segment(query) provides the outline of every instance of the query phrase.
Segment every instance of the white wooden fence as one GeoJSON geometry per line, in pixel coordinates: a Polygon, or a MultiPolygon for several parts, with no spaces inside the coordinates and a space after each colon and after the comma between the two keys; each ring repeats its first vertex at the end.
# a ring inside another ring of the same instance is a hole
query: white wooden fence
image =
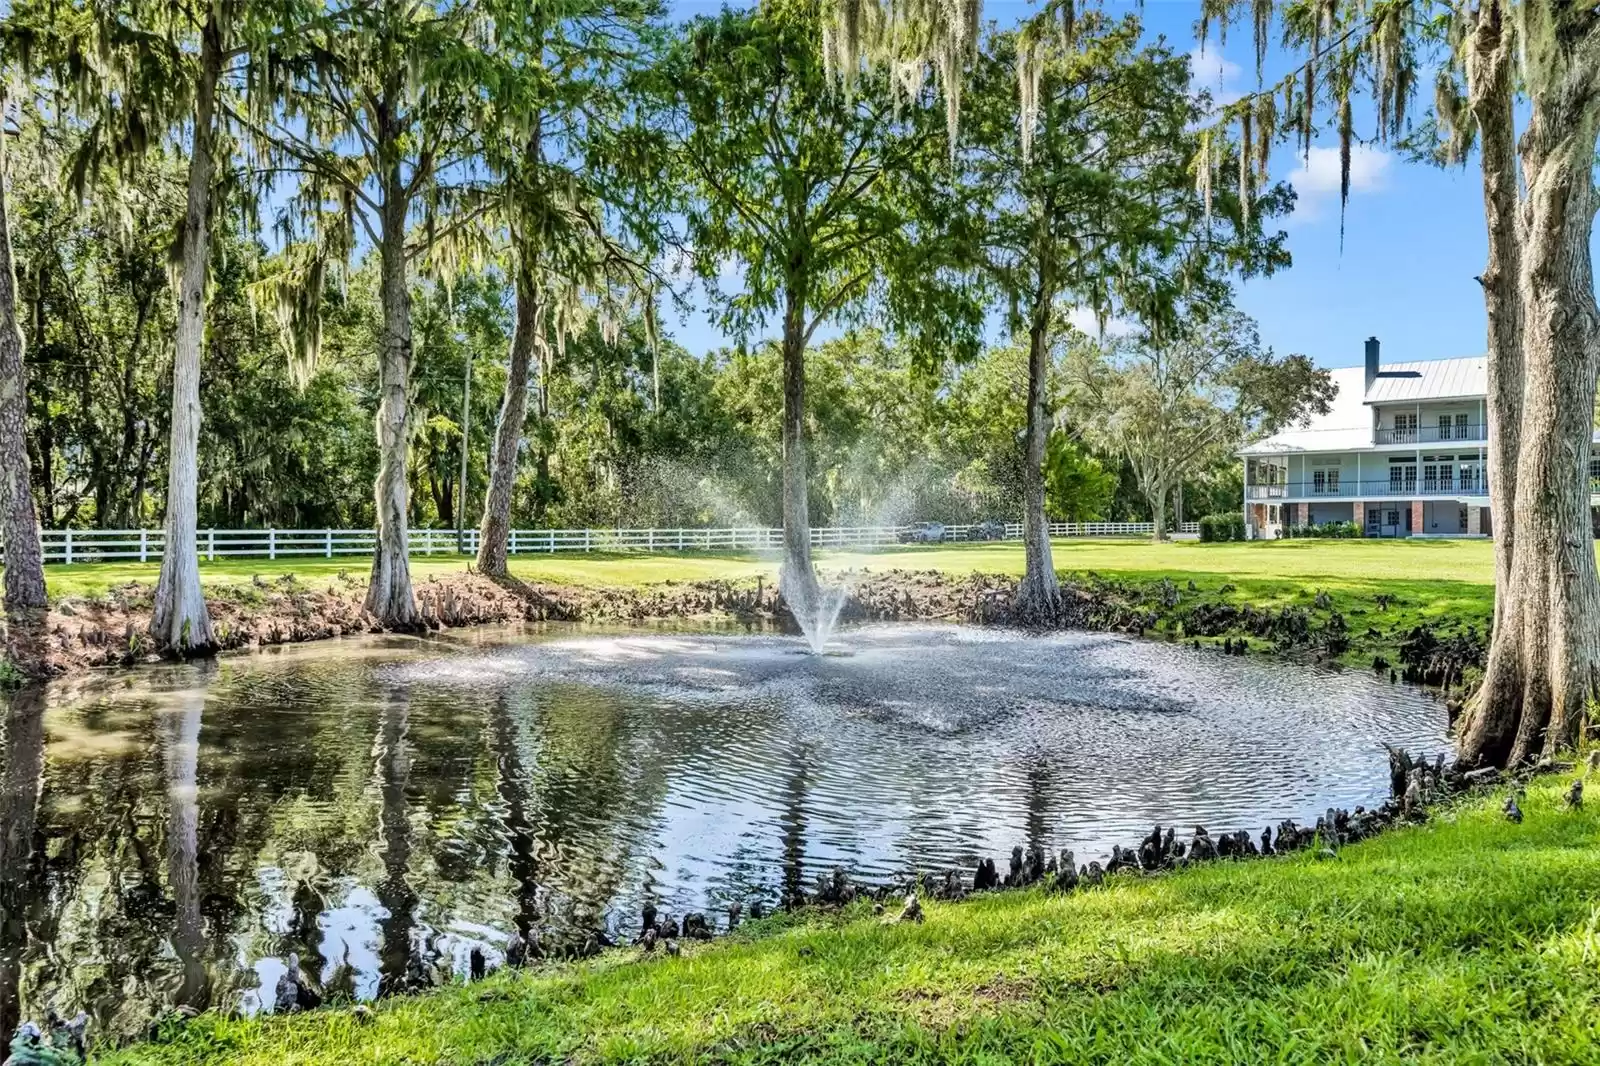
{"type": "MultiPolygon", "coordinates": [[[[782,528],[681,528],[543,529],[512,530],[508,550],[513,554],[572,552],[764,551],[782,548],[782,528]]],[[[202,561],[230,557],[281,558],[371,555],[377,538],[371,529],[205,529],[198,531],[197,546],[202,561]]],[[[42,531],[43,555],[46,563],[80,563],[119,560],[155,561],[161,558],[165,538],[162,530],[65,529],[42,531]]],[[[818,548],[875,548],[904,542],[915,527],[907,526],[813,527],[810,542],[818,548]]],[[[1151,535],[1152,523],[1057,523],[1050,526],[1051,537],[1134,537],[1151,535]]],[[[455,530],[409,529],[409,551],[415,556],[456,554],[459,544],[455,530]]],[[[969,541],[980,526],[944,526],[944,541],[969,541]]],[[[476,554],[479,536],[476,529],[464,531],[466,552],[476,554]]],[[[1004,526],[1004,540],[1021,539],[1021,523],[1004,526]]],[[[1179,534],[1198,533],[1198,523],[1182,523],[1179,534]]]]}

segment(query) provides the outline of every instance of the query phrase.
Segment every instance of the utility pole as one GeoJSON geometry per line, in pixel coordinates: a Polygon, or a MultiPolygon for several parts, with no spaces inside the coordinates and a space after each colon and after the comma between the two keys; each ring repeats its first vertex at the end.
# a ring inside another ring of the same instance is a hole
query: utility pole
{"type": "Polygon", "coordinates": [[[470,400],[471,376],[473,353],[468,348],[465,363],[461,426],[460,473],[457,509],[457,546],[458,554],[466,554],[465,524],[467,509],[468,485],[468,459],[470,428],[470,400]]]}

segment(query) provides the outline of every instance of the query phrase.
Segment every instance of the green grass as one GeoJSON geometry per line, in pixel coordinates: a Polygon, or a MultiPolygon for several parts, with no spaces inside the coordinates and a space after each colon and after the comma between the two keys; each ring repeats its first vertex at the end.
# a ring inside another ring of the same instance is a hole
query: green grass
{"type": "MultiPolygon", "coordinates": [[[[1061,572],[1095,572],[1128,577],[1205,577],[1285,579],[1365,588],[1392,581],[1446,581],[1490,587],[1493,577],[1492,548],[1485,541],[1286,541],[1234,544],[1071,539],[1054,542],[1055,564],[1061,572]]],[[[512,572],[527,580],[563,584],[627,586],[674,580],[775,578],[778,561],[776,554],[728,553],[708,554],[569,553],[512,557],[512,572]]],[[[822,569],[883,568],[934,569],[958,573],[977,572],[1022,573],[1022,549],[1018,543],[894,547],[870,552],[819,552],[818,564],[822,569]]],[[[345,572],[364,577],[369,563],[363,558],[232,559],[201,564],[207,583],[246,582],[254,575],[273,576],[290,572],[312,581],[345,572]]],[[[47,567],[48,586],[56,597],[93,595],[130,582],[155,583],[159,563],[117,562],[62,565],[47,567]]],[[[410,563],[416,578],[462,570],[467,560],[457,556],[415,556],[410,563]]]]}
{"type": "Polygon", "coordinates": [[[1595,1063],[1600,1054],[1600,814],[1561,810],[1561,780],[1531,788],[1522,826],[1504,821],[1497,798],[1473,801],[1425,825],[1388,834],[1320,862],[1308,854],[1255,862],[1214,864],[1158,878],[1116,878],[1105,888],[1060,897],[1035,891],[989,895],[958,904],[929,904],[923,926],[885,924],[859,905],[842,915],[773,919],[730,939],[669,959],[622,950],[585,964],[493,976],[485,983],[381,1003],[368,1023],[342,1007],[287,1019],[229,1020],[210,1016],[163,1032],[164,1041],[104,1055],[117,1066],[228,1063],[244,1066],[351,1066],[370,1063],[1111,1063],[1595,1063]]]}

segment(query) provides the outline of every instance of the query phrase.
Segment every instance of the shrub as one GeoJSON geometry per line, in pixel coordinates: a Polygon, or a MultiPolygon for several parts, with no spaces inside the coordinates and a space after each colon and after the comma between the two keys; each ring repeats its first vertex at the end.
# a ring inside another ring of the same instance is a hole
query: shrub
{"type": "Polygon", "coordinates": [[[1229,512],[1205,516],[1199,520],[1199,533],[1201,541],[1210,543],[1214,542],[1241,541],[1245,540],[1245,526],[1243,514],[1229,512]]]}
{"type": "Polygon", "coordinates": [[[1319,524],[1295,525],[1283,527],[1283,537],[1294,538],[1349,539],[1363,537],[1362,527],[1358,523],[1351,521],[1335,521],[1319,524]]]}

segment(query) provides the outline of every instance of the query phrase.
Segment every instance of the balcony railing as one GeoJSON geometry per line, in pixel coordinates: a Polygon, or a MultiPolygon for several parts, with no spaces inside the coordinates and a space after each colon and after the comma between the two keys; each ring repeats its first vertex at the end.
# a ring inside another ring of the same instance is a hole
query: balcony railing
{"type": "Polygon", "coordinates": [[[1437,443],[1444,442],[1481,442],[1487,440],[1487,427],[1479,424],[1453,425],[1446,426],[1436,425],[1411,428],[1389,428],[1381,427],[1376,430],[1376,444],[1380,445],[1437,443]]]}
{"type": "MultiPolygon", "coordinates": [[[[1308,480],[1266,485],[1250,485],[1246,487],[1246,499],[1265,500],[1306,498],[1343,498],[1356,499],[1411,498],[1429,496],[1482,496],[1487,494],[1487,478],[1480,468],[1469,472],[1453,471],[1451,477],[1436,476],[1432,478],[1402,475],[1392,478],[1357,480],[1320,481],[1308,480]]],[[[1600,492],[1600,479],[1596,479],[1596,492],[1600,492]]]]}

